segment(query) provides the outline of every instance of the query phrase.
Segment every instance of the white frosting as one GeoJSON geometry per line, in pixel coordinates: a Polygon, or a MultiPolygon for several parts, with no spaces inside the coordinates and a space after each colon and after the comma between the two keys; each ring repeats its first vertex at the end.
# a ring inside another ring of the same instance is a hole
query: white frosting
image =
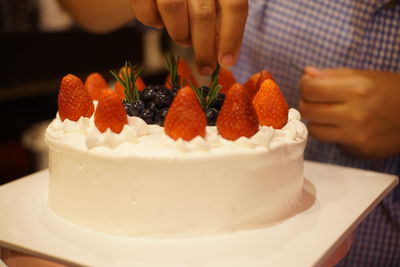
{"type": "Polygon", "coordinates": [[[57,140],[58,145],[72,146],[89,153],[100,153],[98,147],[106,147],[110,149],[101,149],[101,151],[107,151],[108,156],[112,153],[127,155],[139,155],[148,154],[148,156],[157,156],[156,153],[175,155],[184,152],[205,152],[209,153],[232,152],[232,150],[255,149],[268,149],[278,146],[282,143],[291,143],[300,141],[306,139],[307,135],[307,131],[303,123],[300,122],[300,115],[298,111],[294,109],[290,109],[288,122],[282,129],[276,130],[271,127],[261,126],[258,132],[250,138],[242,137],[234,141],[225,139],[217,133],[216,127],[207,127],[205,138],[197,137],[190,141],[186,141],[179,139],[176,141],[164,134],[164,128],[157,125],[147,125],[140,117],[128,117],[128,124],[124,126],[122,131],[117,134],[108,129],[102,134],[94,124],[93,115],[90,119],[82,117],[76,122],[67,119],[62,122],[57,114],[56,118],[51,123],[47,132],[47,138],[50,140],[57,140]]]}
{"type": "Polygon", "coordinates": [[[303,152],[308,132],[300,120],[300,113],[294,109],[290,109],[287,124],[282,129],[276,130],[270,127],[262,126],[256,134],[250,138],[240,138],[235,141],[226,140],[217,134],[216,127],[207,127],[205,138],[197,137],[188,142],[181,139],[175,141],[164,134],[162,126],[148,125],[140,118],[130,117],[119,135],[108,130],[102,133],[95,127],[93,118],[82,118],[76,122],[67,120],[61,121],[58,114],[46,131],[46,140],[49,145],[50,159],[50,174],[49,205],[55,212],[73,222],[95,230],[118,235],[159,237],[164,236],[191,236],[215,234],[242,228],[247,228],[262,222],[269,222],[280,219],[289,213],[301,198],[303,179],[303,152]]]}

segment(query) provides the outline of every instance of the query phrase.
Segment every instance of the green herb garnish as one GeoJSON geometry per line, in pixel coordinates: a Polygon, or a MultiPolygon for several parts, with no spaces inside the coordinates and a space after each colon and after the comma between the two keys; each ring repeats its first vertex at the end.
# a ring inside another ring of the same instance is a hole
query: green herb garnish
{"type": "Polygon", "coordinates": [[[113,70],[110,71],[111,73],[119,83],[123,86],[124,90],[125,100],[128,103],[132,103],[140,99],[138,89],[137,91],[136,82],[137,78],[138,78],[143,70],[143,67],[138,67],[134,65],[129,61],[125,61],[125,65],[118,72],[113,70]]]}
{"type": "Polygon", "coordinates": [[[168,82],[170,87],[173,88],[181,88],[185,82],[184,80],[181,80],[181,78],[178,73],[178,69],[180,58],[180,56],[175,57],[173,54],[165,56],[165,61],[166,69],[169,71],[170,75],[170,79],[168,82]]]}
{"type": "Polygon", "coordinates": [[[204,110],[212,106],[220,91],[222,87],[218,82],[219,76],[220,67],[218,63],[216,70],[213,72],[212,77],[212,83],[211,85],[206,96],[204,93],[203,87],[196,87],[191,84],[190,84],[196,95],[201,105],[204,110]]]}

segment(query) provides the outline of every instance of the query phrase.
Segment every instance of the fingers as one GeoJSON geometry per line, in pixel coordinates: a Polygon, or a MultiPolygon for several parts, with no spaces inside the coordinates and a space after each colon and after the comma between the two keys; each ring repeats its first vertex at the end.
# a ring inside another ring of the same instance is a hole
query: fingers
{"type": "Polygon", "coordinates": [[[304,74],[309,76],[312,77],[317,77],[322,75],[322,71],[320,69],[310,66],[308,66],[304,68],[304,74]]]}
{"type": "Polygon", "coordinates": [[[345,68],[337,69],[319,69],[315,67],[311,66],[306,66],[304,69],[305,75],[308,75],[312,77],[333,77],[348,76],[356,74],[354,73],[356,72],[352,69],[345,68]]]}
{"type": "Polygon", "coordinates": [[[132,9],[137,19],[145,25],[161,28],[160,27],[164,26],[173,40],[181,45],[192,45],[194,51],[196,63],[202,75],[210,75],[215,69],[218,60],[225,67],[229,67],[235,64],[238,56],[243,37],[248,11],[248,0],[138,0],[131,0],[132,9]]]}
{"type": "Polygon", "coordinates": [[[345,114],[344,109],[344,105],[341,104],[323,103],[308,102],[303,100],[301,100],[299,104],[299,110],[303,118],[307,120],[312,123],[322,124],[327,125],[341,125],[344,119],[345,114]]]}
{"type": "Polygon", "coordinates": [[[160,28],[163,26],[163,23],[160,15],[158,11],[157,5],[155,0],[131,0],[131,6],[137,20],[144,24],[145,25],[153,27],[160,28]]]}
{"type": "Polygon", "coordinates": [[[193,48],[195,55],[195,60],[199,69],[199,72],[203,75],[210,75],[215,70],[217,60],[216,51],[216,5],[215,0],[188,0],[189,15],[190,19],[189,19],[191,38],[193,48]]]}
{"type": "Polygon", "coordinates": [[[368,78],[354,71],[343,69],[337,70],[323,70],[319,76],[315,77],[305,74],[300,81],[301,98],[306,101],[312,102],[329,103],[342,103],[357,100],[355,99],[362,100],[369,97],[374,87],[373,82],[368,78]]]}
{"type": "Polygon", "coordinates": [[[235,64],[239,53],[243,37],[248,11],[248,0],[219,0],[220,14],[220,29],[218,49],[218,60],[221,65],[225,67],[229,67],[235,64]]]}
{"type": "Polygon", "coordinates": [[[348,98],[349,90],[348,91],[349,86],[352,86],[352,77],[341,77],[343,78],[321,76],[317,77],[312,77],[305,75],[300,81],[301,96],[303,100],[311,102],[339,103],[345,102],[348,98]]]}
{"type": "Polygon", "coordinates": [[[167,31],[171,38],[177,43],[181,45],[189,45],[191,44],[189,28],[189,22],[188,13],[187,0],[158,0],[157,5],[158,9],[167,31]]]}
{"type": "Polygon", "coordinates": [[[309,134],[322,141],[326,142],[343,143],[347,143],[346,138],[344,134],[344,132],[340,127],[331,125],[326,125],[314,123],[308,123],[307,128],[309,132],[309,134]]]}

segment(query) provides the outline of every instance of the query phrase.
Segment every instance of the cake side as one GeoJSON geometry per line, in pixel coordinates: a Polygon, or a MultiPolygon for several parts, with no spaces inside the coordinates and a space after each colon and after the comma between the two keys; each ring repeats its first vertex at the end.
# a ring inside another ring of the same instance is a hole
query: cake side
{"type": "Polygon", "coordinates": [[[226,140],[216,134],[215,127],[208,127],[205,138],[196,138],[190,142],[174,141],[164,134],[159,126],[150,127],[133,118],[120,135],[114,135],[109,132],[102,133],[96,132],[92,118],[83,118],[76,122],[56,118],[49,127],[46,134],[50,155],[50,182],[48,202],[51,209],[71,222],[105,233],[130,236],[167,237],[201,236],[251,228],[264,223],[276,221],[288,215],[301,200],[303,180],[303,151],[306,143],[307,131],[296,110],[290,109],[288,122],[282,129],[260,126],[259,132],[250,138],[240,138],[235,141],[226,140]]]}

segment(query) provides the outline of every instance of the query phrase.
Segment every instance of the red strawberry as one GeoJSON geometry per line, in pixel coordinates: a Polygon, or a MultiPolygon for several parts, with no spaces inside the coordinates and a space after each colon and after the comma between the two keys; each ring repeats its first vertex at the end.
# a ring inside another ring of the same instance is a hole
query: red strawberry
{"type": "Polygon", "coordinates": [[[105,79],[100,74],[96,72],[97,73],[91,73],[86,79],[84,84],[92,100],[99,100],[102,94],[103,90],[108,88],[108,85],[105,79]]]}
{"type": "Polygon", "coordinates": [[[146,85],[141,77],[139,76],[136,81],[136,86],[138,90],[139,91],[143,91],[146,87],[146,85]]]}
{"type": "Polygon", "coordinates": [[[260,125],[271,126],[276,129],[279,129],[286,125],[288,118],[288,110],[289,108],[284,96],[281,92],[277,84],[271,79],[267,79],[261,84],[260,88],[255,96],[253,100],[253,104],[257,113],[260,125]]]}
{"type": "Polygon", "coordinates": [[[246,88],[242,85],[236,82],[229,90],[225,101],[218,116],[216,126],[220,135],[226,139],[231,140],[235,140],[242,136],[247,137],[253,136],[258,130],[259,126],[257,116],[246,88]]]}
{"type": "Polygon", "coordinates": [[[177,94],[172,103],[166,116],[164,126],[164,130],[167,135],[176,140],[176,139],[181,138],[187,141],[189,141],[197,136],[205,137],[206,119],[205,115],[195,94],[192,89],[188,86],[180,89],[177,94]]]}
{"type": "MultiPolygon", "coordinates": [[[[125,99],[124,88],[118,81],[116,81],[114,90],[115,90],[122,100],[125,99]]],[[[139,76],[136,81],[136,86],[138,90],[139,91],[143,91],[146,86],[142,78],[139,76]]]]}
{"type": "MultiPolygon", "coordinates": [[[[180,57],[177,71],[177,72],[180,77],[182,85],[182,87],[187,85],[191,85],[189,83],[189,80],[191,84],[195,86],[197,86],[197,83],[192,74],[191,70],[186,62],[186,61],[181,58],[180,57]]],[[[164,85],[168,88],[171,88],[170,83],[171,81],[170,74],[168,74],[166,81],[164,85]]]]}
{"type": "Polygon", "coordinates": [[[250,94],[250,97],[253,98],[259,89],[260,86],[264,80],[268,79],[272,79],[272,75],[267,71],[265,70],[263,70],[259,72],[255,74],[254,74],[248,79],[244,85],[246,87],[250,94]]]}
{"type": "Polygon", "coordinates": [[[236,79],[233,74],[229,69],[226,69],[221,67],[220,69],[218,83],[223,86],[222,87],[220,91],[222,93],[227,94],[228,90],[230,89],[232,85],[236,83],[236,79]]]}
{"type": "Polygon", "coordinates": [[[124,126],[127,122],[127,116],[123,105],[118,94],[114,91],[108,89],[103,91],[103,94],[98,104],[96,111],[94,115],[94,121],[96,126],[100,132],[105,132],[109,128],[115,133],[120,133],[124,126]]]}
{"type": "Polygon", "coordinates": [[[94,110],[94,106],[89,94],[80,79],[72,74],[67,74],[69,75],[64,76],[62,80],[58,96],[58,112],[60,117],[62,121],[69,119],[73,121],[77,121],[81,116],[89,117],[93,114],[94,110]]]}
{"type": "Polygon", "coordinates": [[[117,81],[116,80],[114,89],[116,93],[117,93],[121,100],[124,100],[125,98],[124,89],[122,85],[117,81]]]}

